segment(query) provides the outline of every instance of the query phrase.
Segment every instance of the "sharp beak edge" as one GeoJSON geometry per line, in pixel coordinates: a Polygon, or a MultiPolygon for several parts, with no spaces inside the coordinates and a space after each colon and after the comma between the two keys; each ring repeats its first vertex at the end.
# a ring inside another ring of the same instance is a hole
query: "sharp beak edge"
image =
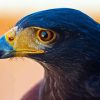
{"type": "Polygon", "coordinates": [[[9,45],[10,44],[6,41],[5,36],[2,36],[0,39],[0,59],[5,58],[7,58],[12,56],[14,55],[10,55],[10,52],[13,51],[13,47],[9,45]]]}

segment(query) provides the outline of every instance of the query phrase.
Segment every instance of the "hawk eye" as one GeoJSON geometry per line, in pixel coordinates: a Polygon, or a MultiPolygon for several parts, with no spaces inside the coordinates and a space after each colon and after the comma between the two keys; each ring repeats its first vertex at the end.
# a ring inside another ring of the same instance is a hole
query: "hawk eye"
{"type": "Polygon", "coordinates": [[[56,34],[52,31],[48,30],[50,31],[46,30],[39,30],[38,33],[38,37],[40,41],[47,43],[47,42],[50,43],[54,41],[56,36],[56,34]]]}
{"type": "Polygon", "coordinates": [[[53,33],[51,32],[44,31],[40,31],[39,35],[40,39],[44,41],[48,41],[52,39],[53,37],[53,33]]]}

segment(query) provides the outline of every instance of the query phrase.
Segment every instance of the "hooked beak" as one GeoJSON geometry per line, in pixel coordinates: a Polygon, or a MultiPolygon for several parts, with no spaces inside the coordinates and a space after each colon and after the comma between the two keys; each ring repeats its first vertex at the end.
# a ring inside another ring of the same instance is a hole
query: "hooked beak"
{"type": "Polygon", "coordinates": [[[3,37],[0,37],[0,59],[5,58],[12,57],[13,55],[13,53],[10,53],[13,51],[13,47],[10,45],[8,45],[10,44],[6,41],[5,36],[1,36],[3,37]]]}
{"type": "Polygon", "coordinates": [[[22,30],[18,31],[17,27],[15,27],[13,28],[2,36],[1,38],[0,36],[0,59],[8,58],[13,57],[27,57],[29,55],[40,54],[44,53],[44,50],[36,49],[34,46],[34,45],[31,47],[28,45],[32,42],[29,42],[31,37],[33,36],[27,34],[27,33],[31,33],[31,30],[30,29],[22,30]]]}

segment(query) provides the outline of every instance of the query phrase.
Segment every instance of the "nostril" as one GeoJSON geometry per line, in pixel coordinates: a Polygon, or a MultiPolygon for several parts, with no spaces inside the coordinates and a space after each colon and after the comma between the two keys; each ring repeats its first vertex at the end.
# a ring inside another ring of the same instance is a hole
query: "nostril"
{"type": "Polygon", "coordinates": [[[0,50],[0,58],[4,55],[4,51],[0,50]]]}

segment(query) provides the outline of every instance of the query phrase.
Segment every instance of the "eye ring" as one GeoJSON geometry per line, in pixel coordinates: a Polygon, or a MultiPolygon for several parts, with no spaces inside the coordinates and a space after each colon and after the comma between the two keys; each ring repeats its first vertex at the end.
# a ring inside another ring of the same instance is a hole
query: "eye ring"
{"type": "Polygon", "coordinates": [[[50,30],[38,30],[37,35],[38,39],[42,42],[47,44],[52,43],[53,43],[56,38],[56,36],[55,32],[54,32],[50,30]]]}

